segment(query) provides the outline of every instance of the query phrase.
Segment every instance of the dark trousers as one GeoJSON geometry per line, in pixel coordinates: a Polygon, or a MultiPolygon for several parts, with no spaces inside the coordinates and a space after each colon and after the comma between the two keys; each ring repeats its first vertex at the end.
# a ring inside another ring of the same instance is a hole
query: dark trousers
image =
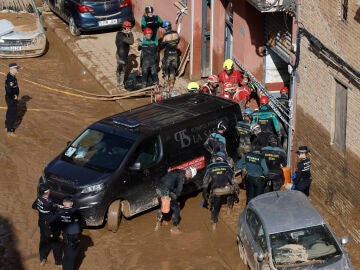
{"type": "Polygon", "coordinates": [[[66,270],[71,270],[75,269],[76,258],[77,254],[77,250],[79,242],[79,235],[77,234],[72,235],[66,234],[63,235],[64,239],[64,255],[62,263],[63,268],[61,269],[66,270]]]}
{"type": "Polygon", "coordinates": [[[17,110],[17,100],[11,99],[6,96],[5,95],[5,99],[7,106],[6,117],[5,122],[5,126],[8,132],[14,132],[14,125],[16,120],[17,110]]]}
{"type": "Polygon", "coordinates": [[[218,221],[218,217],[221,207],[222,203],[225,199],[226,196],[227,204],[229,209],[232,209],[235,201],[235,196],[237,196],[233,194],[223,195],[216,195],[212,194],[210,198],[211,208],[211,219],[213,223],[217,223],[218,221]]]}
{"type": "Polygon", "coordinates": [[[302,192],[307,196],[309,196],[309,191],[311,183],[311,179],[301,179],[295,186],[295,190],[301,191],[302,192]]]}
{"type": "Polygon", "coordinates": [[[165,55],[162,61],[162,66],[163,74],[165,79],[171,79],[175,78],[175,77],[179,63],[178,56],[177,52],[173,53],[175,54],[171,54],[165,55]]]}
{"type": "Polygon", "coordinates": [[[39,225],[40,229],[40,240],[39,249],[40,261],[44,260],[45,259],[46,260],[50,251],[52,250],[53,252],[54,259],[56,264],[61,264],[62,260],[62,255],[61,244],[59,238],[59,234],[54,232],[53,233],[50,227],[49,229],[49,226],[42,224],[43,225],[39,225]]]}
{"type": "Polygon", "coordinates": [[[151,65],[143,64],[142,67],[142,82],[144,87],[152,85],[158,83],[157,69],[156,64],[151,65]]]}
{"type": "Polygon", "coordinates": [[[246,192],[247,198],[246,203],[248,204],[249,201],[253,198],[264,193],[265,185],[266,184],[265,179],[264,179],[260,177],[256,177],[249,175],[247,177],[247,181],[246,192]]]}
{"type": "Polygon", "coordinates": [[[283,185],[283,181],[282,172],[271,172],[270,170],[268,177],[269,181],[271,182],[270,191],[276,191],[280,190],[281,186],[283,185]]]}
{"type": "MultiPolygon", "coordinates": [[[[172,213],[172,218],[171,216],[172,221],[172,225],[177,226],[180,220],[180,208],[178,203],[177,200],[171,199],[170,206],[170,213],[172,213]]],[[[157,216],[157,221],[160,222],[163,220],[163,215],[164,215],[161,211],[161,200],[159,196],[159,200],[160,208],[158,211],[157,216]]],[[[165,215],[167,215],[166,213],[165,215]]]]}

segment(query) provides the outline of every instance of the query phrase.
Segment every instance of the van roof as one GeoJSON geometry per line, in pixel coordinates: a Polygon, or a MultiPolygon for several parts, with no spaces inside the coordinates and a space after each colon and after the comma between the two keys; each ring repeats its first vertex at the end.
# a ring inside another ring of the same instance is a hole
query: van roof
{"type": "Polygon", "coordinates": [[[304,194],[299,191],[291,191],[286,190],[282,191],[270,192],[256,197],[249,202],[248,207],[256,212],[262,221],[267,232],[270,234],[287,231],[290,231],[307,227],[311,227],[325,223],[324,219],[304,194]]]}
{"type": "Polygon", "coordinates": [[[197,116],[218,111],[220,111],[233,106],[238,107],[236,103],[218,97],[200,93],[189,93],[158,102],[149,104],[123,112],[106,118],[100,121],[102,124],[113,125],[120,125],[129,129],[140,127],[152,130],[159,129],[192,119],[197,116]]]}

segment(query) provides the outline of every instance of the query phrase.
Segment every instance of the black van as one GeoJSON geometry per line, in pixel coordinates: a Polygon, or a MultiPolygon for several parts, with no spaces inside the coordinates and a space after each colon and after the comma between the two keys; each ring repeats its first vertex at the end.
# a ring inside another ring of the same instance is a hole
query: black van
{"type": "Polygon", "coordinates": [[[63,197],[67,195],[73,196],[85,219],[88,226],[100,226],[107,220],[109,230],[116,231],[118,227],[122,214],[126,217],[130,217],[154,207],[158,205],[155,189],[156,182],[168,172],[176,168],[186,168],[192,165],[198,169],[198,174],[194,179],[184,186],[184,194],[201,189],[204,170],[210,158],[203,145],[209,134],[215,130],[218,122],[223,119],[228,125],[228,129],[226,133],[228,150],[229,155],[235,158],[238,141],[238,136],[235,128],[237,121],[242,120],[240,108],[236,103],[212,95],[190,93],[140,107],[105,118],[91,125],[78,136],[63,152],[47,165],[40,179],[40,183],[46,183],[50,186],[52,197],[56,203],[60,203],[63,197]]]}

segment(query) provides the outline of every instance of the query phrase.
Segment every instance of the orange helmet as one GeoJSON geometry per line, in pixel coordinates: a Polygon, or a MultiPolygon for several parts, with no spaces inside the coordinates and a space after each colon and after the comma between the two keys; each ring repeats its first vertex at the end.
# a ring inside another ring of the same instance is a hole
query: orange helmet
{"type": "Polygon", "coordinates": [[[260,99],[260,105],[267,105],[269,102],[269,98],[266,96],[261,96],[260,99]]]}
{"type": "Polygon", "coordinates": [[[289,93],[289,89],[287,87],[283,87],[280,91],[280,93],[289,93]]]}
{"type": "Polygon", "coordinates": [[[219,81],[219,79],[217,75],[212,75],[208,77],[208,82],[214,83],[218,83],[219,81]]]}
{"type": "Polygon", "coordinates": [[[146,27],[143,32],[145,36],[146,35],[149,34],[153,34],[153,30],[151,28],[147,27],[146,27]]]}

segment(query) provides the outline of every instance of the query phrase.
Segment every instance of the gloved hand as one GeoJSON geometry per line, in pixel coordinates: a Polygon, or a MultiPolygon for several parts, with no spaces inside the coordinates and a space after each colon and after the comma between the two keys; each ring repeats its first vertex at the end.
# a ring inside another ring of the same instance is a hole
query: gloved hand
{"type": "Polygon", "coordinates": [[[294,173],[291,175],[291,179],[293,180],[296,179],[297,175],[298,174],[294,173]]]}
{"type": "Polygon", "coordinates": [[[294,183],[291,188],[291,190],[295,190],[296,186],[294,183]]]}

